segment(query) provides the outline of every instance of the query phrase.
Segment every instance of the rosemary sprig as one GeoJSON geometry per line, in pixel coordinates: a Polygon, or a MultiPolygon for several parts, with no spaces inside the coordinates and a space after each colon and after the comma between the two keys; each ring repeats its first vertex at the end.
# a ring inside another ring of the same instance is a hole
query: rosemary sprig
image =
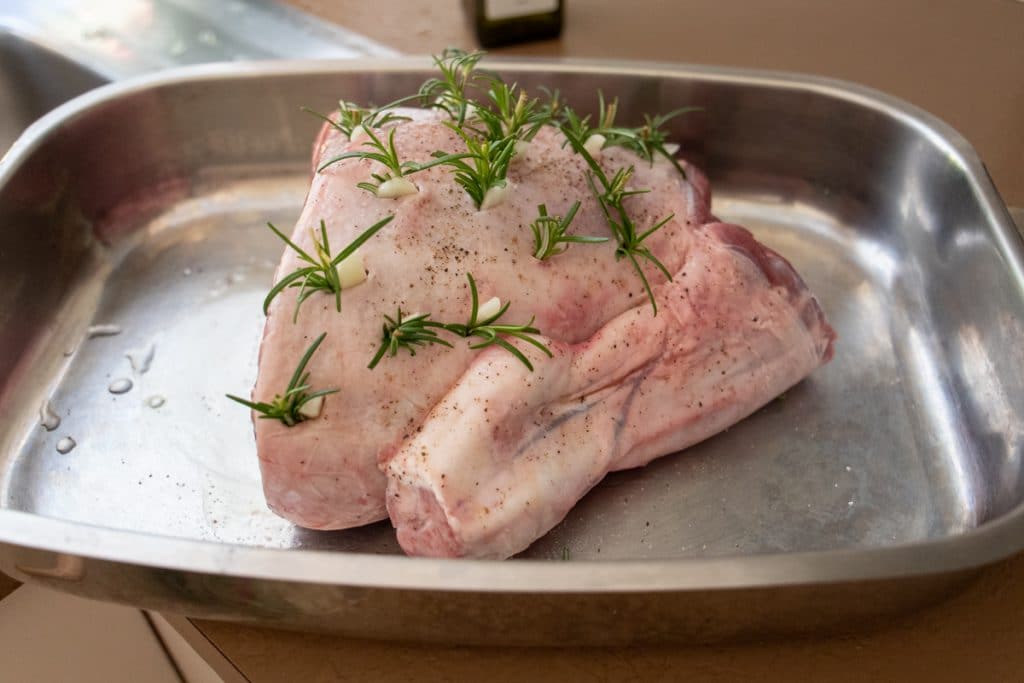
{"type": "Polygon", "coordinates": [[[380,107],[362,107],[355,103],[343,100],[339,101],[338,115],[336,120],[319,112],[303,107],[302,110],[324,121],[351,139],[355,131],[361,126],[368,128],[380,128],[390,123],[411,120],[410,117],[396,114],[390,110],[405,103],[417,98],[419,95],[411,95],[394,101],[380,107]]]}
{"type": "Polygon", "coordinates": [[[307,349],[299,362],[284,393],[275,395],[271,403],[250,401],[227,393],[226,397],[259,413],[261,419],[278,419],[287,426],[291,427],[305,420],[315,417],[319,414],[319,405],[315,412],[307,409],[304,413],[303,408],[312,402],[339,391],[339,389],[329,389],[310,392],[309,378],[311,373],[305,371],[307,364],[326,336],[326,332],[320,335],[307,349]]]}
{"type": "Polygon", "coordinates": [[[477,109],[477,116],[484,125],[485,130],[480,133],[493,142],[509,136],[519,140],[529,141],[533,139],[541,127],[550,120],[549,114],[540,107],[537,100],[529,98],[524,90],[517,90],[516,84],[508,85],[495,76],[487,93],[491,106],[477,109]]]}
{"type": "Polygon", "coordinates": [[[643,242],[675,217],[672,213],[654,224],[645,231],[640,232],[624,207],[624,199],[650,191],[629,189],[628,184],[634,170],[633,166],[618,170],[610,179],[586,148],[583,140],[578,137],[578,132],[567,125],[562,127],[563,133],[576,152],[582,156],[590,169],[587,179],[609,226],[618,243],[615,253],[616,259],[628,258],[639,276],[656,316],[658,308],[651,287],[638,259],[644,259],[656,266],[665,276],[668,281],[672,281],[672,276],[664,265],[643,242]],[[600,191],[594,182],[595,177],[601,185],[600,191]]]}
{"type": "Polygon", "coordinates": [[[534,367],[527,357],[509,341],[509,337],[519,339],[536,347],[551,358],[552,354],[549,348],[532,336],[540,334],[540,330],[533,326],[534,318],[524,325],[498,323],[509,307],[511,302],[506,302],[493,312],[484,311],[485,315],[481,315],[478,292],[473,276],[467,272],[471,296],[471,311],[467,323],[447,323],[431,320],[428,314],[419,314],[403,319],[400,308],[396,319],[386,315],[381,344],[368,367],[373,369],[386,354],[396,356],[400,348],[404,348],[415,356],[415,347],[427,344],[440,344],[451,347],[449,343],[439,337],[434,330],[443,330],[464,338],[477,337],[483,340],[470,346],[471,350],[479,349],[494,345],[501,347],[513,355],[532,372],[534,367]]]}
{"type": "Polygon", "coordinates": [[[433,107],[442,109],[460,126],[475,113],[475,107],[467,94],[467,89],[477,82],[480,75],[475,71],[477,63],[485,54],[481,51],[467,52],[453,48],[446,48],[439,57],[434,55],[433,61],[441,73],[441,77],[428,79],[421,85],[418,94],[424,107],[433,107]]]}
{"type": "Polygon", "coordinates": [[[545,86],[541,86],[540,89],[546,96],[548,100],[538,103],[538,117],[541,118],[544,124],[558,125],[563,121],[568,109],[561,95],[560,91],[556,89],[552,91],[545,86]]]}
{"type": "Polygon", "coordinates": [[[265,315],[274,298],[287,287],[298,287],[300,290],[292,320],[297,320],[299,308],[304,301],[318,291],[332,292],[335,296],[337,311],[341,312],[341,296],[342,284],[337,270],[340,263],[351,255],[382,228],[394,219],[393,213],[371,226],[363,232],[337,255],[331,254],[329,241],[324,220],[320,221],[320,240],[313,231],[316,256],[312,256],[292,241],[272,224],[268,222],[268,227],[293,250],[298,254],[300,259],[311,265],[299,268],[284,277],[273,286],[265,298],[263,308],[265,315]]]}
{"type": "Polygon", "coordinates": [[[510,161],[515,151],[516,137],[507,136],[497,140],[480,139],[452,122],[445,122],[463,141],[466,147],[466,153],[451,154],[441,151],[434,152],[432,165],[443,164],[451,166],[454,170],[455,181],[469,194],[478,209],[489,208],[485,203],[489,191],[506,187],[506,178],[510,161]]]}
{"type": "Polygon", "coordinates": [[[390,129],[386,144],[373,132],[372,128],[363,128],[370,139],[363,144],[376,151],[358,150],[350,151],[329,159],[318,167],[317,172],[321,172],[328,167],[345,159],[356,158],[372,160],[382,164],[387,170],[384,174],[372,173],[371,177],[377,182],[361,182],[356,185],[376,195],[382,184],[389,180],[404,177],[419,170],[419,164],[413,161],[402,162],[399,158],[394,142],[395,128],[390,129]]]}
{"type": "Polygon", "coordinates": [[[661,128],[672,119],[685,113],[701,110],[699,107],[684,107],[665,114],[660,114],[656,116],[644,115],[644,125],[634,128],[614,128],[606,134],[606,146],[620,146],[632,151],[649,163],[653,163],[655,154],[661,155],[671,163],[685,180],[686,172],[676,158],[673,152],[668,149],[669,144],[667,133],[661,128]]]}
{"type": "Polygon", "coordinates": [[[672,164],[685,180],[687,174],[669,147],[668,134],[662,129],[669,121],[682,114],[701,110],[701,107],[686,107],[652,117],[644,114],[644,125],[633,128],[614,125],[617,114],[618,99],[614,98],[611,102],[606,102],[600,90],[597,95],[599,99],[598,122],[596,126],[590,126],[590,116],[580,117],[570,109],[566,108],[563,127],[571,131],[576,138],[585,142],[598,135],[601,149],[618,146],[632,151],[646,161],[653,163],[656,154],[664,157],[672,164]]]}
{"type": "Polygon", "coordinates": [[[382,192],[384,184],[390,181],[403,180],[411,185],[407,179],[408,176],[423,170],[462,159],[468,154],[458,154],[435,153],[435,158],[426,162],[400,161],[394,142],[395,128],[390,129],[386,145],[370,128],[365,128],[369,140],[363,144],[376,151],[357,150],[344,153],[325,162],[316,171],[320,172],[332,164],[351,158],[367,159],[378,162],[386,167],[387,171],[383,173],[371,173],[372,182],[366,181],[357,183],[357,187],[368,191],[377,196],[385,196],[392,198],[417,191],[414,185],[406,190],[395,188],[394,192],[382,192]]]}
{"type": "Polygon", "coordinates": [[[470,349],[479,349],[494,345],[499,346],[512,354],[518,359],[532,372],[533,366],[523,353],[505,338],[513,337],[529,343],[542,351],[549,357],[553,355],[549,348],[531,335],[540,334],[540,330],[532,326],[534,321],[533,316],[526,325],[496,324],[510,307],[510,302],[506,302],[494,313],[479,319],[479,299],[475,281],[471,274],[467,273],[471,295],[471,312],[467,324],[448,323],[444,325],[444,329],[464,337],[480,337],[483,341],[470,345],[470,349]]]}
{"type": "Polygon", "coordinates": [[[590,114],[581,118],[575,111],[568,107],[564,106],[563,123],[563,133],[566,128],[577,138],[585,143],[595,136],[599,136],[600,148],[608,147],[608,138],[620,130],[614,126],[618,103],[617,97],[607,104],[602,93],[599,89],[598,94],[599,103],[598,116],[598,122],[596,126],[590,126],[590,114]]]}
{"type": "Polygon", "coordinates": [[[570,208],[568,213],[563,217],[549,216],[545,204],[538,205],[539,217],[529,225],[534,236],[535,245],[533,256],[539,260],[543,260],[563,252],[567,249],[569,243],[600,243],[608,241],[607,237],[572,235],[565,234],[580,207],[580,202],[576,201],[570,208]]]}
{"type": "Polygon", "coordinates": [[[406,349],[412,356],[416,356],[416,347],[431,344],[439,344],[452,348],[451,344],[438,336],[434,328],[443,328],[441,324],[429,319],[430,314],[415,314],[404,318],[400,307],[395,318],[385,315],[385,322],[382,329],[382,343],[369,365],[368,369],[374,369],[385,355],[396,356],[400,348],[406,349]]]}

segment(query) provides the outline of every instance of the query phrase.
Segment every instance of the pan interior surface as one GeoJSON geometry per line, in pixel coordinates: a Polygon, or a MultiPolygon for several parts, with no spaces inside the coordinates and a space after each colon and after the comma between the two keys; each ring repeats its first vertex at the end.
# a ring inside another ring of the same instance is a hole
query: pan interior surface
{"type": "MultiPolygon", "coordinates": [[[[702,444],[639,469],[610,475],[522,557],[582,560],[718,557],[839,549],[853,550],[954,537],[1011,511],[1024,497],[1022,458],[1024,299],[962,163],[914,122],[827,92],[768,82],[749,84],[692,73],[671,78],[643,74],[543,73],[525,67],[509,76],[529,88],[541,83],[560,87],[573,103],[586,107],[597,89],[619,93],[622,119],[694,103],[704,110],[674,123],[683,147],[711,176],[716,216],[744,225],[791,261],[817,296],[839,336],[835,360],[749,418],[702,444]]],[[[386,101],[409,91],[425,74],[414,69],[363,73],[302,73],[178,82],[128,93],[83,112],[42,141],[0,191],[0,322],[20,328],[1,337],[0,411],[10,416],[0,427],[0,508],[107,528],[235,545],[388,554],[400,553],[388,522],[348,531],[318,532],[295,528],[264,506],[249,415],[223,394],[247,395],[254,381],[264,298],[282,247],[264,223],[292,227],[308,188],[308,153],[316,125],[298,106],[329,108],[331,100],[386,101]],[[51,279],[36,278],[48,258],[57,263],[51,279]],[[75,159],[56,170],[54,161],[73,153],[75,159]]]]}

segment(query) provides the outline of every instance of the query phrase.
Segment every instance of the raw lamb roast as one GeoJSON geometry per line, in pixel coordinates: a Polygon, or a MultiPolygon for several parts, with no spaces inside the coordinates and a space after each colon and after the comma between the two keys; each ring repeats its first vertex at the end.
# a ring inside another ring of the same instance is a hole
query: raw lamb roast
{"type": "MultiPolygon", "coordinates": [[[[650,190],[622,201],[640,232],[672,217],[642,242],[673,277],[669,280],[649,258],[636,260],[653,289],[649,295],[630,258],[616,258],[617,241],[600,204],[588,162],[557,126],[542,126],[531,141],[518,143],[508,169],[503,200],[482,210],[454,179],[451,165],[439,164],[407,176],[417,191],[390,199],[358,186],[383,169],[373,158],[347,158],[317,171],[291,240],[311,255],[323,220],[331,246],[343,246],[389,215],[395,217],[358,248],[365,280],[341,292],[339,313],[335,295],[289,286],[269,305],[253,399],[267,401],[286,387],[298,360],[320,334],[327,333],[306,367],[310,389],[337,389],[295,426],[267,418],[254,421],[266,501],[274,511],[303,528],[344,529],[391,517],[403,550],[414,555],[505,558],[521,551],[559,522],[576,502],[610,471],[636,467],[705,439],[750,414],[831,358],[834,333],[802,280],[785,259],[755,240],[745,228],[720,222],[711,215],[709,185],[697,167],[658,156],[651,162],[624,148],[586,145],[606,175],[633,166],[629,187],[650,190]],[[472,275],[481,303],[494,297],[509,305],[499,322],[533,327],[533,338],[548,350],[505,336],[532,366],[496,343],[476,350],[469,339],[434,328],[447,343],[398,348],[368,368],[387,332],[385,316],[428,314],[431,321],[466,322],[473,306],[468,275],[472,275]],[[543,204],[549,216],[567,216],[575,202],[581,203],[567,233],[609,238],[607,242],[574,244],[544,260],[534,257],[536,242],[530,226],[543,204]]],[[[390,133],[398,159],[428,163],[437,151],[461,152],[466,145],[444,110],[418,110],[371,132],[385,144],[390,133]]],[[[366,147],[367,135],[326,126],[314,149],[314,165],[366,147]]],[[[290,247],[279,264],[278,279],[306,265],[290,247]]]]}

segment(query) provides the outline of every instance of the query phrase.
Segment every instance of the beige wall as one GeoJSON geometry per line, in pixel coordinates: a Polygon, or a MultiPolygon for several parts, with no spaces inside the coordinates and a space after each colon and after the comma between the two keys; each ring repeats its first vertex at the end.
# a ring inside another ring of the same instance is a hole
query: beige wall
{"type": "MultiPolygon", "coordinates": [[[[562,40],[518,46],[496,51],[513,54],[642,59],[799,71],[850,80],[886,91],[934,113],[958,130],[975,146],[1008,204],[1024,205],[1024,2],[1013,0],[895,0],[566,0],[567,20],[562,40]]],[[[349,0],[291,0],[293,4],[408,53],[436,52],[448,45],[469,46],[475,41],[465,22],[459,0],[372,2],[349,0]]]]}

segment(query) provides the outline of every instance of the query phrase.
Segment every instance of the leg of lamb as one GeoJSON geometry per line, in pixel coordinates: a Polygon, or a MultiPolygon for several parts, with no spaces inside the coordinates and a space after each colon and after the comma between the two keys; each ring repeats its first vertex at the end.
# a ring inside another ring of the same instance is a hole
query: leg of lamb
{"type": "Polygon", "coordinates": [[[638,305],[618,315],[585,341],[573,345],[551,340],[552,358],[534,352],[535,373],[496,349],[480,355],[430,413],[416,433],[388,463],[388,508],[404,551],[416,555],[505,558],[523,550],[561,520],[572,506],[610,471],[636,467],[705,439],[743,418],[807,374],[831,355],[832,334],[818,305],[789,264],[738,226],[713,222],[699,229],[682,271],[656,291],[662,313],[652,317],[648,306],[638,305]]]}
{"type": "MultiPolygon", "coordinates": [[[[700,170],[684,163],[685,177],[665,158],[650,163],[619,147],[594,150],[594,159],[609,173],[635,166],[629,186],[649,190],[625,200],[639,230],[672,218],[643,242],[673,276],[670,282],[649,260],[639,261],[658,305],[656,313],[632,262],[615,257],[616,243],[575,244],[550,259],[537,260],[530,228],[542,203],[553,216],[565,215],[577,200],[581,206],[568,232],[576,235],[613,236],[588,178],[588,165],[555,127],[543,127],[530,143],[519,146],[509,168],[505,201],[482,210],[441,165],[411,175],[416,191],[394,200],[357,188],[382,166],[369,158],[350,158],[317,172],[291,241],[310,254],[316,252],[314,228],[324,221],[332,245],[347,245],[371,225],[392,214],[395,218],[358,249],[366,280],[342,292],[340,313],[333,296],[315,292],[294,311],[302,290],[287,287],[269,306],[254,397],[263,401],[281,391],[311,340],[328,333],[307,367],[313,388],[337,388],[314,418],[291,427],[274,420],[256,420],[256,437],[266,499],[273,510],[298,525],[317,529],[341,529],[392,517],[403,549],[412,554],[507,557],[523,549],[558,522],[572,505],[609,471],[638,466],[699,441],[743,418],[829,359],[834,336],[812,296],[788,263],[741,228],[716,222],[709,213],[709,188],[700,170]],[[530,360],[533,371],[501,347],[472,350],[468,341],[447,336],[452,348],[432,344],[384,358],[374,370],[367,367],[380,345],[384,315],[429,313],[433,320],[464,321],[472,308],[466,274],[473,274],[482,301],[494,296],[510,305],[502,320],[534,324],[552,355],[511,339],[530,360]]],[[[418,112],[377,132],[391,134],[399,159],[427,162],[437,150],[459,152],[465,144],[437,112],[418,112]]],[[[314,150],[315,165],[361,147],[366,140],[326,127],[314,150]]],[[[304,265],[290,248],[281,261],[279,277],[304,265]]]]}

